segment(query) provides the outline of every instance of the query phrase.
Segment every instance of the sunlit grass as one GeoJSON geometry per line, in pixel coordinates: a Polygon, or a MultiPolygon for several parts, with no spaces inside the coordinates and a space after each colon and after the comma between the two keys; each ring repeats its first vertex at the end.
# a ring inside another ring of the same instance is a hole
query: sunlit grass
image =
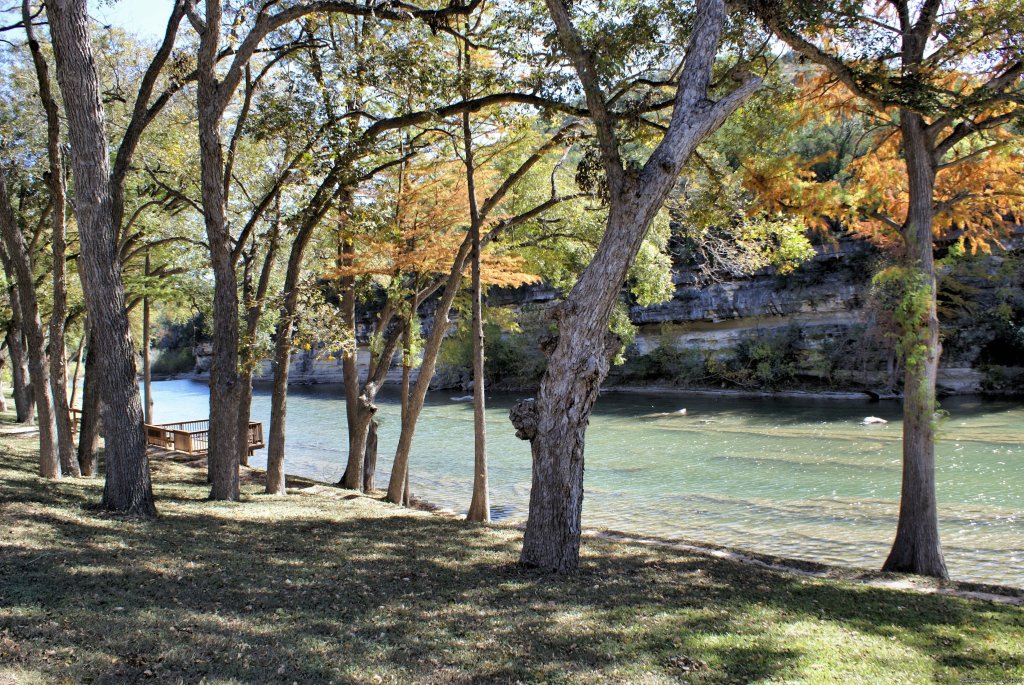
{"type": "Polygon", "coordinates": [[[425,512],[404,510],[368,497],[264,496],[256,479],[246,479],[242,504],[209,503],[203,470],[164,458],[153,463],[160,518],[152,522],[125,520],[94,511],[103,484],[98,479],[46,483],[34,476],[34,436],[0,436],[0,683],[222,683],[540,683],[956,683],[966,680],[1024,680],[1024,609],[779,573],[694,553],[594,538],[585,540],[582,572],[570,577],[555,577],[516,567],[521,531],[503,527],[483,528],[425,512]]]}

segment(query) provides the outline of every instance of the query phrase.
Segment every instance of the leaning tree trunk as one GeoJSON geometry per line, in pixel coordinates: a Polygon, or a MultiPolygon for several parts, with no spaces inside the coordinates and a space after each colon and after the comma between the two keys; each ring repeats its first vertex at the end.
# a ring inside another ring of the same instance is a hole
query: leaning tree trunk
{"type": "Polygon", "coordinates": [[[104,412],[106,478],[102,503],[105,509],[149,518],[156,514],[142,424],[143,415],[136,371],[135,354],[130,334],[120,263],[117,254],[118,228],[112,224],[109,158],[98,80],[90,42],[91,33],[85,0],[52,0],[47,3],[57,70],[68,124],[80,241],[78,268],[92,325],[92,341],[98,350],[104,412]]]}
{"type": "Polygon", "coordinates": [[[265,493],[275,495],[286,495],[286,479],[284,469],[284,458],[285,426],[287,411],[287,391],[291,350],[292,313],[288,310],[287,301],[283,309],[275,343],[274,362],[274,373],[271,406],[271,417],[268,441],[267,469],[265,493]]]}
{"type": "Polygon", "coordinates": [[[15,288],[21,312],[21,322],[27,335],[29,366],[34,392],[36,413],[40,436],[39,475],[43,478],[60,478],[57,436],[46,351],[46,343],[39,314],[28,245],[24,238],[9,200],[5,171],[0,167],[0,229],[3,233],[5,270],[17,281],[15,288]]]}
{"type": "Polygon", "coordinates": [[[47,64],[35,35],[28,0],[23,0],[22,17],[37,78],[39,96],[45,112],[47,124],[48,184],[51,202],[52,288],[52,310],[49,325],[49,372],[59,461],[63,475],[76,477],[81,475],[75,455],[67,389],[67,368],[65,334],[65,324],[67,313],[66,278],[66,195],[63,158],[60,140],[60,122],[58,106],[52,92],[47,64]]]}
{"type": "Polygon", "coordinates": [[[936,303],[936,280],[932,241],[933,201],[935,166],[923,120],[917,113],[901,111],[901,124],[909,183],[909,211],[903,231],[906,248],[906,282],[901,317],[901,344],[905,368],[903,437],[903,466],[900,508],[896,536],[883,570],[914,573],[942,578],[949,578],[940,544],[935,483],[934,422],[937,370],[941,351],[936,303]]]}
{"type": "Polygon", "coordinates": [[[85,370],[82,397],[82,409],[79,423],[77,457],[82,475],[90,477],[97,475],[99,450],[101,402],[100,390],[101,380],[99,373],[99,356],[92,333],[90,333],[86,351],[85,370]]]}
{"type": "Polygon", "coordinates": [[[425,344],[418,376],[412,392],[408,394],[407,411],[403,413],[399,441],[394,460],[386,500],[399,504],[407,503],[409,496],[407,490],[409,457],[415,429],[434,371],[440,347],[449,325],[448,317],[459,288],[471,244],[471,238],[467,235],[454,259],[441,296],[435,308],[433,326],[425,344]]]}
{"type": "Polygon", "coordinates": [[[536,400],[517,403],[511,415],[518,437],[532,441],[533,473],[529,514],[520,561],[524,564],[566,573],[578,567],[582,503],[584,435],[593,404],[619,342],[607,330],[613,304],[653,219],[676,182],[681,169],[698,145],[722,125],[728,116],[760,87],[759,79],[750,78],[716,103],[707,97],[725,14],[723,0],[698,0],[690,41],[678,81],[672,117],[665,135],[641,170],[627,173],[622,163],[614,122],[598,80],[592,52],[582,45],[564,0],[547,0],[547,5],[558,30],[560,41],[581,81],[597,132],[609,189],[609,213],[605,232],[591,263],[585,268],[566,301],[553,312],[559,329],[536,400]]]}
{"type": "Polygon", "coordinates": [[[23,331],[21,323],[20,308],[18,304],[16,291],[12,284],[8,291],[12,314],[11,321],[6,334],[6,341],[11,361],[12,391],[15,404],[16,417],[17,423],[32,424],[35,418],[34,391],[31,384],[27,355],[25,349],[23,331]]]}
{"type": "Polygon", "coordinates": [[[292,336],[298,304],[301,269],[305,251],[316,227],[318,219],[311,215],[301,225],[293,241],[287,265],[281,310],[274,350],[274,373],[271,408],[271,421],[268,441],[267,478],[265,490],[268,494],[286,495],[286,476],[284,470],[285,446],[285,431],[287,411],[287,391],[292,343],[292,336]]]}
{"type": "Polygon", "coordinates": [[[533,470],[528,522],[521,555],[521,563],[562,573],[574,570],[578,567],[583,494],[584,438],[591,411],[601,384],[621,343],[608,329],[609,318],[629,265],[620,255],[636,255],[648,226],[663,199],[650,196],[645,206],[623,201],[621,197],[613,200],[605,236],[591,264],[586,268],[566,301],[556,309],[559,337],[546,345],[551,351],[536,399],[517,402],[510,416],[520,438],[530,440],[533,459],[533,470]]]}

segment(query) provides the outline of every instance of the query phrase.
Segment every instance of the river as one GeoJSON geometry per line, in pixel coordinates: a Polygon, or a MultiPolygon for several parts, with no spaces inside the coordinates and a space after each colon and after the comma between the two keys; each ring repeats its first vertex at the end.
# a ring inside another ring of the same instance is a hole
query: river
{"type": "MultiPolygon", "coordinates": [[[[695,395],[605,394],[598,400],[587,435],[583,526],[674,539],[688,539],[799,559],[878,569],[887,554],[895,530],[900,482],[900,403],[821,399],[744,399],[695,395]],[[885,425],[861,425],[868,414],[888,420],[885,425]],[[686,407],[686,416],[649,416],[686,407]]],[[[937,447],[937,482],[941,532],[948,569],[953,579],[1024,586],[1024,404],[959,397],[944,400],[937,447]]],[[[470,500],[473,453],[472,403],[452,401],[453,393],[432,393],[428,398],[413,443],[410,478],[413,495],[455,512],[465,512],[470,500]]],[[[345,464],[345,410],[341,386],[291,387],[288,404],[286,472],[332,482],[339,480],[345,464]]],[[[495,521],[525,521],[530,485],[530,449],[515,437],[506,413],[518,395],[491,394],[487,413],[492,513],[495,521]]],[[[206,384],[185,379],[153,383],[156,422],[205,418],[209,410],[206,384]]],[[[385,487],[399,432],[398,396],[385,391],[379,399],[380,412],[378,487],[385,487]]],[[[256,388],[251,416],[269,430],[270,390],[256,388]]],[[[250,464],[263,469],[267,451],[260,450],[250,464]]]]}

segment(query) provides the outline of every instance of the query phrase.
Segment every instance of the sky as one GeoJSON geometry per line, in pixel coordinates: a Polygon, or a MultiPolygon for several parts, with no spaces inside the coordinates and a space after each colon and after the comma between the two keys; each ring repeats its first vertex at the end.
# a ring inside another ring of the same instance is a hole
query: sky
{"type": "Polygon", "coordinates": [[[146,39],[159,39],[163,36],[174,0],[89,0],[90,15],[100,22],[117,26],[146,39]]]}

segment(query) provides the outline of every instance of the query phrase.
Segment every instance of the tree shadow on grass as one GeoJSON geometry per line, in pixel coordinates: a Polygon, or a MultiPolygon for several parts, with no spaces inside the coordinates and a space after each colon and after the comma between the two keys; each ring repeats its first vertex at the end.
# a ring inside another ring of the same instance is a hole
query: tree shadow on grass
{"type": "MultiPolygon", "coordinates": [[[[1019,656],[977,647],[1003,630],[1023,634],[1020,609],[987,606],[955,599],[803,579],[674,549],[585,540],[582,571],[569,577],[554,576],[515,565],[522,533],[512,528],[483,529],[447,518],[405,511],[363,498],[351,501],[299,496],[282,499],[249,494],[244,504],[206,503],[202,472],[175,473],[179,481],[160,487],[161,518],[149,523],[104,516],[83,508],[99,488],[73,486],[42,492],[31,477],[0,482],[1,525],[28,532],[3,541],[0,570],[0,673],[38,673],[40,680],[102,683],[215,681],[244,683],[409,682],[438,683],[549,682],[747,682],[804,675],[809,662],[827,660],[829,650],[863,649],[890,642],[926,657],[941,672],[994,674],[1024,669],[1019,656]]],[[[896,670],[898,654],[871,652],[867,658],[896,670]]],[[[157,463],[158,478],[169,467],[157,463]]]]}
{"type": "Polygon", "coordinates": [[[693,682],[750,682],[790,672],[802,656],[801,649],[785,642],[770,627],[773,623],[828,622],[868,635],[911,641],[910,646],[941,657],[949,667],[983,668],[995,665],[980,654],[969,654],[958,632],[965,627],[983,628],[975,611],[962,601],[799,580],[688,553],[589,542],[582,572],[565,578],[516,567],[519,532],[505,529],[491,533],[446,519],[426,516],[296,518],[276,521],[251,519],[242,505],[194,515],[175,511],[152,523],[85,519],[39,512],[27,515],[32,524],[50,527],[48,556],[39,561],[39,550],[8,547],[0,567],[11,581],[0,596],[15,611],[1,615],[0,626],[27,650],[24,659],[46,665],[46,674],[106,682],[193,682],[203,677],[231,682],[369,682],[375,675],[401,682],[669,681],[685,675],[693,682]],[[78,657],[72,664],[50,664],[45,653],[73,649],[78,657]],[[694,660],[697,671],[680,670],[681,656],[694,660]],[[894,600],[907,605],[905,611],[892,612],[894,600]]]}

